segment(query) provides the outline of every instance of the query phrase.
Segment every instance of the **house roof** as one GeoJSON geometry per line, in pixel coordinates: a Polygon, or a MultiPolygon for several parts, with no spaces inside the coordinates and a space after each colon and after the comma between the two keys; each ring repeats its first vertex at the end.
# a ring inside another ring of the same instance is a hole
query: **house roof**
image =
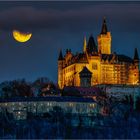
{"type": "Polygon", "coordinates": [[[0,103],[15,102],[37,102],[41,101],[45,102],[44,101],[48,102],[52,101],[53,102],[93,102],[91,103],[95,102],[93,99],[89,98],[75,97],[60,96],[48,96],[46,97],[34,97],[20,98],[21,97],[17,98],[19,97],[15,98],[4,99],[0,99],[0,103]]]}

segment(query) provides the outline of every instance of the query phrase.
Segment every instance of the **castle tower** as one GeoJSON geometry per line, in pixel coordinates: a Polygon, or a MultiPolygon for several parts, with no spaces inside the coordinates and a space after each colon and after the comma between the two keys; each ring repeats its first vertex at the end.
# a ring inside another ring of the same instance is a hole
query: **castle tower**
{"type": "Polygon", "coordinates": [[[63,57],[61,49],[59,54],[58,61],[58,85],[61,90],[63,87],[63,57]]]}
{"type": "Polygon", "coordinates": [[[98,44],[98,52],[102,54],[111,54],[111,36],[110,32],[108,32],[106,23],[106,19],[104,17],[102,27],[100,35],[99,34],[97,38],[98,44]]]}
{"type": "Polygon", "coordinates": [[[84,54],[86,51],[87,44],[86,41],[86,35],[84,38],[83,49],[84,54]]]}
{"type": "Polygon", "coordinates": [[[89,71],[86,66],[85,67],[84,66],[82,70],[79,74],[80,78],[80,86],[83,87],[90,87],[91,85],[92,72],[89,71]]]}
{"type": "Polygon", "coordinates": [[[134,59],[134,71],[133,84],[138,84],[139,82],[139,57],[138,53],[137,48],[135,48],[134,57],[133,61],[134,59]]]}

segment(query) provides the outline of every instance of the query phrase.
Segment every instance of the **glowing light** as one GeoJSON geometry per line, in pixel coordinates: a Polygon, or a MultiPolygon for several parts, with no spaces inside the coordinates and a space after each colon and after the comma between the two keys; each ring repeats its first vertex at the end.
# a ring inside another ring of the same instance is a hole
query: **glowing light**
{"type": "Polygon", "coordinates": [[[31,38],[32,34],[30,33],[25,33],[15,30],[13,32],[13,36],[16,41],[21,42],[26,42],[31,38]]]}
{"type": "Polygon", "coordinates": [[[19,114],[21,114],[20,110],[18,113],[19,114]]]}

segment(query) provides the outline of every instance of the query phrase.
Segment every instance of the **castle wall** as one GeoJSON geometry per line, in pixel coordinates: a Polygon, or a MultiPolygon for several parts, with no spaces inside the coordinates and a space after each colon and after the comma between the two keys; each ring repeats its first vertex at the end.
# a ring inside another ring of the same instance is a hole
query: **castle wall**
{"type": "Polygon", "coordinates": [[[63,69],[63,87],[66,86],[73,86],[75,82],[75,72],[76,72],[75,68],[75,64],[73,64],[64,68],[63,69]]]}
{"type": "Polygon", "coordinates": [[[98,84],[134,84],[138,82],[139,78],[139,70],[135,68],[131,63],[131,65],[128,63],[112,63],[101,61],[99,56],[95,56],[97,57],[92,57],[88,58],[89,63],[76,63],[68,66],[59,71],[59,75],[60,81],[59,83],[61,86],[62,89],[65,86],[80,86],[80,80],[79,71],[80,73],[85,65],[92,73],[91,86],[98,84]]]}
{"type": "Polygon", "coordinates": [[[101,65],[101,84],[106,84],[115,83],[114,78],[114,65],[113,64],[103,63],[101,65]]]}
{"type": "Polygon", "coordinates": [[[138,84],[139,80],[139,69],[137,65],[130,65],[129,71],[128,84],[135,84],[133,85],[138,84]]]}
{"type": "Polygon", "coordinates": [[[113,63],[115,64],[107,63],[102,63],[101,66],[101,84],[126,84],[128,83],[129,71],[129,67],[127,63],[113,63]]]}
{"type": "Polygon", "coordinates": [[[91,82],[92,84],[90,85],[93,85],[100,84],[101,74],[100,70],[101,71],[100,61],[100,57],[98,56],[91,56],[93,57],[88,57],[89,64],[87,68],[92,72],[92,77],[91,82]]]}
{"type": "Polygon", "coordinates": [[[58,61],[58,82],[59,88],[63,88],[63,61],[58,61]]]}

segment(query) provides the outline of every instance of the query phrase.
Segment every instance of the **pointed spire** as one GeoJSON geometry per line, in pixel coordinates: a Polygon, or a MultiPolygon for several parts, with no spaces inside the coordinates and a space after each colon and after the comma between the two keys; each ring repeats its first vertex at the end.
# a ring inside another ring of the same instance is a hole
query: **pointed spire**
{"type": "Polygon", "coordinates": [[[87,43],[86,42],[86,35],[84,38],[83,49],[83,51],[86,52],[87,43]]]}
{"type": "Polygon", "coordinates": [[[107,27],[106,22],[106,18],[104,16],[102,27],[101,34],[107,34],[107,27]]]}
{"type": "Polygon", "coordinates": [[[95,52],[93,53],[98,52],[97,49],[97,47],[94,40],[93,36],[91,35],[89,38],[88,44],[87,45],[88,53],[92,53],[95,52]]]}
{"type": "Polygon", "coordinates": [[[63,60],[62,50],[61,49],[59,55],[58,60],[63,60]]]}
{"type": "Polygon", "coordinates": [[[134,60],[140,61],[139,60],[139,58],[137,48],[135,48],[134,56],[134,60]]]}

